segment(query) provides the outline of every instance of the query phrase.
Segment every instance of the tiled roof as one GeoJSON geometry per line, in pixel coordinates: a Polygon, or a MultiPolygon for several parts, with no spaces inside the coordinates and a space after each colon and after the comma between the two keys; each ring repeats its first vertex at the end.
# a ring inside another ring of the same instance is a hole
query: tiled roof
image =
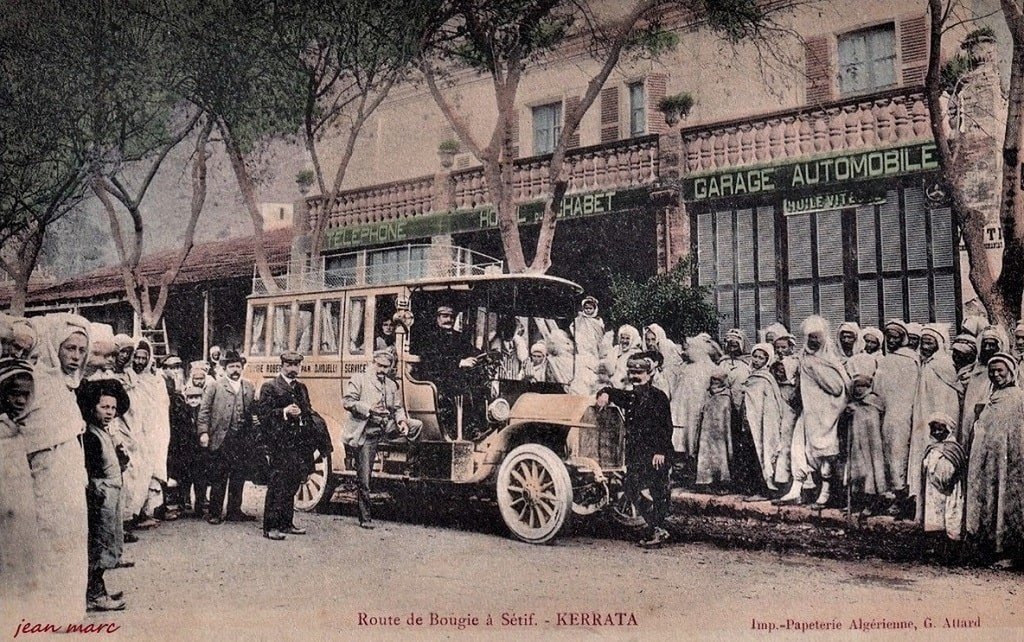
{"type": "MultiPolygon", "coordinates": [[[[176,285],[200,283],[232,278],[252,276],[254,264],[253,236],[195,244],[175,281],[176,285]]],[[[119,266],[115,265],[98,269],[55,284],[49,283],[30,284],[27,305],[30,306],[70,302],[123,295],[125,287],[119,266]]],[[[268,261],[271,265],[287,263],[290,255],[292,228],[264,231],[264,240],[268,261]]],[[[172,267],[177,258],[178,249],[157,252],[144,256],[140,265],[141,273],[155,279],[172,267]]],[[[7,305],[11,297],[11,285],[0,286],[0,307],[7,305]]]]}

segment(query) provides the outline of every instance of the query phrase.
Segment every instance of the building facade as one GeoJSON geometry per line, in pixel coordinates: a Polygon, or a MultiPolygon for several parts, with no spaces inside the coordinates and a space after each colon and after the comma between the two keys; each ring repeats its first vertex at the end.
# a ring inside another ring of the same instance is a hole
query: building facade
{"type": "MultiPolygon", "coordinates": [[[[749,333],[778,320],[792,327],[811,314],[876,326],[891,317],[956,324],[962,316],[962,279],[958,237],[941,184],[923,89],[928,47],[928,26],[924,8],[895,2],[831,2],[792,14],[788,26],[801,37],[777,45],[796,62],[773,73],[757,66],[758,53],[747,47],[727,55],[712,35],[683,29],[678,50],[655,63],[627,63],[610,79],[580,125],[578,146],[568,152],[570,187],[562,206],[550,273],[575,280],[600,297],[608,283],[601,267],[640,278],[668,269],[687,255],[693,258],[695,283],[709,288],[724,327],[738,326],[749,333]],[[691,91],[698,103],[682,126],[670,127],[656,106],[662,96],[691,91]]],[[[456,154],[454,167],[437,169],[433,150],[451,131],[428,95],[405,89],[382,107],[371,135],[361,142],[352,166],[357,181],[367,166],[394,181],[347,190],[332,212],[323,212],[320,198],[308,198],[306,223],[328,216],[324,268],[339,268],[360,260],[382,267],[406,245],[462,246],[487,255],[502,256],[494,212],[487,202],[483,172],[468,154],[456,154]],[[383,147],[402,163],[395,167],[376,155],[382,136],[394,139],[383,147]],[[401,176],[432,164],[435,169],[423,175],[401,176]],[[345,252],[366,249],[365,259],[345,252]]],[[[518,109],[518,150],[512,183],[528,255],[547,192],[548,152],[567,106],[578,97],[595,62],[567,54],[565,58],[526,73],[518,109]]],[[[489,124],[485,80],[468,75],[449,94],[481,135],[489,124]]]]}

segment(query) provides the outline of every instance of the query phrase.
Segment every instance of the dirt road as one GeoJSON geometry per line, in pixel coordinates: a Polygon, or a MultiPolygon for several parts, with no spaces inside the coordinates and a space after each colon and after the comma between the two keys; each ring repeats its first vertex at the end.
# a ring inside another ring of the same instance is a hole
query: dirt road
{"type": "MultiPolygon", "coordinates": [[[[136,568],[110,571],[108,587],[125,591],[129,609],[116,615],[92,615],[92,622],[117,622],[120,630],[106,638],[182,640],[482,639],[587,639],[591,636],[630,639],[763,637],[813,639],[819,636],[932,639],[969,633],[992,639],[1013,639],[1024,625],[1020,575],[877,560],[857,561],[724,548],[710,544],[678,541],[660,550],[646,551],[600,529],[581,528],[551,546],[530,546],[511,540],[483,512],[438,514],[424,522],[381,521],[373,532],[358,528],[350,506],[332,514],[299,515],[298,520],[310,533],[275,543],[262,537],[259,523],[211,525],[191,518],[163,524],[127,548],[136,568]],[[980,625],[975,628],[945,628],[958,623],[980,625]],[[853,628],[860,622],[873,629],[853,628]]],[[[261,514],[262,488],[247,487],[246,511],[261,514]]],[[[676,524],[674,530],[682,538],[687,529],[676,524]]]]}

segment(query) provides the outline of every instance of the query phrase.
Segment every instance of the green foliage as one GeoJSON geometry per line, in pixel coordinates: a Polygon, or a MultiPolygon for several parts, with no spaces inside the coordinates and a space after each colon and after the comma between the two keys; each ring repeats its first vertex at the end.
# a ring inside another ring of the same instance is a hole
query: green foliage
{"type": "Polygon", "coordinates": [[[93,173],[112,174],[163,144],[177,99],[178,69],[174,44],[144,0],[98,0],[94,2],[61,2],[57,0],[42,0],[30,3],[9,3],[0,24],[0,41],[17,45],[0,47],[0,68],[3,78],[0,91],[0,240],[31,229],[37,234],[82,200],[86,178],[93,173]]]}
{"type": "Polygon", "coordinates": [[[460,148],[460,142],[452,138],[448,138],[443,140],[439,143],[438,150],[439,153],[451,153],[453,154],[458,152],[460,148]]]}
{"type": "Polygon", "coordinates": [[[315,174],[313,170],[309,169],[302,169],[296,175],[296,182],[298,185],[307,187],[313,184],[315,180],[315,174]]]}
{"type": "Polygon", "coordinates": [[[444,29],[439,30],[433,44],[433,52],[441,57],[482,72],[492,72],[503,69],[505,64],[514,58],[519,64],[534,60],[556,48],[572,30],[580,13],[569,3],[560,3],[556,0],[482,0],[472,3],[441,3],[447,6],[440,13],[447,13],[449,18],[444,29]]]}
{"type": "Polygon", "coordinates": [[[659,111],[666,112],[675,110],[683,114],[688,113],[696,102],[691,94],[687,92],[683,92],[670,96],[666,96],[659,101],[658,106],[659,111]]]}
{"type": "Polygon", "coordinates": [[[995,33],[993,29],[987,25],[971,32],[966,36],[961,44],[961,47],[966,48],[972,47],[981,42],[995,42],[995,33]]]}
{"type": "Polygon", "coordinates": [[[944,92],[953,93],[959,89],[959,85],[964,76],[972,71],[978,66],[978,62],[976,58],[968,54],[963,54],[957,53],[945,62],[940,69],[940,83],[944,92]]]}
{"type": "Polygon", "coordinates": [[[656,59],[676,49],[679,43],[679,37],[676,32],[664,29],[658,24],[651,24],[645,27],[639,28],[632,34],[624,49],[639,58],[656,59]]]}
{"type": "Polygon", "coordinates": [[[244,153],[251,152],[268,138],[293,136],[298,133],[306,104],[304,76],[292,59],[281,53],[280,34],[287,26],[288,14],[275,4],[233,0],[178,0],[174,11],[164,15],[165,27],[172,32],[180,47],[182,68],[186,73],[183,91],[188,100],[229,128],[236,142],[244,153]]]}
{"type": "Polygon", "coordinates": [[[723,39],[731,43],[735,44],[747,39],[755,38],[760,34],[767,20],[764,3],[759,0],[700,0],[701,8],[696,10],[697,15],[702,15],[708,27],[723,39]]]}
{"type": "Polygon", "coordinates": [[[641,328],[652,323],[657,323],[663,327],[670,338],[677,340],[704,332],[716,337],[718,328],[718,316],[708,288],[691,286],[692,264],[687,260],[680,263],[669,272],[656,275],[641,283],[630,277],[616,274],[611,274],[611,304],[607,311],[610,328],[628,324],[641,328]]]}

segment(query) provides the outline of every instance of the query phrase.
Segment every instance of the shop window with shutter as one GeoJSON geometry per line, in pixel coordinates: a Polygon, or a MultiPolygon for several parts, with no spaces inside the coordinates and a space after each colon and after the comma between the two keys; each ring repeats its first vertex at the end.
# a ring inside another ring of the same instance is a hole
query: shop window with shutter
{"type": "Polygon", "coordinates": [[[693,218],[697,255],[697,284],[711,288],[711,295],[721,317],[721,328],[739,327],[750,337],[756,336],[756,330],[776,321],[779,317],[777,308],[776,283],[778,279],[776,263],[777,250],[775,241],[776,211],[771,205],[733,210],[729,209],[697,213],[693,218]]]}
{"type": "Polygon", "coordinates": [[[790,323],[795,329],[808,315],[817,314],[827,319],[834,327],[845,319],[847,294],[844,280],[843,213],[837,210],[786,216],[788,252],[788,270],[790,323]]]}
{"type": "Polygon", "coordinates": [[[857,208],[856,215],[857,273],[859,320],[862,325],[881,325],[891,317],[923,323],[936,322],[956,324],[959,307],[958,264],[952,219],[948,207],[930,207],[920,182],[892,188],[887,191],[885,203],[857,208]]]}
{"type": "Polygon", "coordinates": [[[600,95],[600,143],[612,142],[619,139],[619,88],[613,85],[602,89],[600,95]]]}
{"type": "Polygon", "coordinates": [[[837,38],[839,90],[842,96],[871,92],[895,86],[897,81],[896,70],[895,25],[891,23],[842,35],[837,38]]]}

